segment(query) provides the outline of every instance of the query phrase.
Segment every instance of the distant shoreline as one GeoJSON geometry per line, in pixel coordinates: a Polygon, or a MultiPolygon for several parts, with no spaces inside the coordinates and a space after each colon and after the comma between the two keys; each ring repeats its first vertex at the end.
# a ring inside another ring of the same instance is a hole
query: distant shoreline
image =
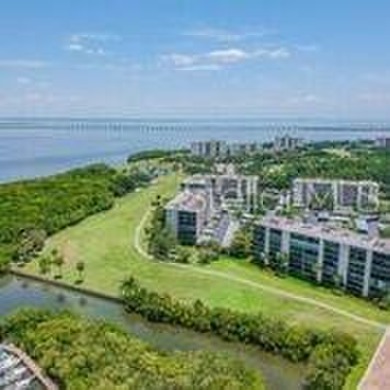
{"type": "Polygon", "coordinates": [[[100,161],[109,164],[118,164],[130,154],[152,149],[175,149],[184,147],[195,141],[214,139],[225,140],[229,142],[270,142],[278,134],[283,133],[300,137],[313,142],[330,140],[337,141],[371,139],[390,133],[390,123],[341,122],[338,126],[333,122],[322,123],[304,122],[298,125],[281,121],[267,122],[263,120],[248,119],[220,120],[195,119],[167,120],[124,119],[80,118],[0,118],[0,183],[5,183],[50,175],[100,161]]]}

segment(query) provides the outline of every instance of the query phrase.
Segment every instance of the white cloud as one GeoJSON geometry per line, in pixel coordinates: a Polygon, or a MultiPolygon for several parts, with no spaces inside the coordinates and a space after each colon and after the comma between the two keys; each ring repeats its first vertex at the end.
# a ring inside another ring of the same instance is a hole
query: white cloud
{"type": "Polygon", "coordinates": [[[32,80],[30,78],[21,76],[19,77],[18,77],[16,81],[17,81],[18,84],[23,85],[27,85],[31,84],[32,80]]]}
{"type": "Polygon", "coordinates": [[[65,49],[71,52],[76,52],[90,55],[103,56],[107,55],[107,51],[106,48],[109,43],[116,42],[121,40],[120,36],[115,34],[101,33],[80,33],[76,34],[72,34],[67,40],[65,47],[65,49]]]}
{"type": "Polygon", "coordinates": [[[252,38],[260,38],[268,35],[276,33],[274,30],[264,29],[258,29],[254,31],[231,31],[222,29],[214,28],[209,28],[205,28],[197,29],[185,32],[183,35],[196,38],[200,38],[218,41],[219,42],[237,42],[252,38]]]}
{"type": "Polygon", "coordinates": [[[0,68],[20,68],[35,69],[47,67],[49,65],[47,62],[38,60],[20,59],[0,59],[0,68]]]}
{"type": "Polygon", "coordinates": [[[296,50],[303,52],[312,53],[320,51],[320,47],[318,45],[314,44],[298,44],[296,45],[295,46],[296,50]]]}
{"type": "Polygon", "coordinates": [[[221,69],[221,67],[220,65],[212,64],[200,64],[198,65],[190,65],[184,66],[177,68],[177,70],[182,71],[217,71],[221,69]]]}
{"type": "Polygon", "coordinates": [[[193,55],[189,55],[179,54],[174,53],[166,56],[163,56],[163,60],[166,60],[167,62],[171,62],[174,66],[179,67],[189,66],[192,65],[197,62],[197,56],[193,55]]]}
{"type": "Polygon", "coordinates": [[[81,52],[84,51],[84,46],[79,43],[71,43],[67,45],[67,49],[70,51],[77,51],[81,52]]]}
{"type": "Polygon", "coordinates": [[[26,89],[30,90],[34,88],[38,90],[43,90],[48,89],[51,85],[51,83],[45,80],[36,80],[38,79],[22,76],[20,76],[16,78],[16,82],[21,86],[26,87],[26,89]]]}
{"type": "Polygon", "coordinates": [[[389,104],[390,102],[390,93],[388,92],[365,92],[358,95],[358,99],[366,103],[385,104],[389,104]]]}
{"type": "Polygon", "coordinates": [[[290,50],[284,47],[278,47],[280,48],[268,49],[261,49],[255,52],[254,51],[254,56],[257,57],[261,57],[271,59],[285,59],[290,58],[291,54],[290,50]]]}
{"type": "Polygon", "coordinates": [[[287,48],[281,47],[277,47],[275,48],[264,48],[251,51],[237,48],[231,48],[216,50],[204,53],[196,54],[185,54],[173,53],[168,55],[162,56],[164,62],[171,65],[178,70],[216,70],[220,69],[224,66],[241,63],[249,60],[262,59],[277,60],[290,58],[291,54],[287,48]]]}
{"type": "Polygon", "coordinates": [[[74,43],[76,43],[90,41],[106,42],[111,41],[119,41],[122,39],[120,35],[109,33],[75,33],[77,34],[72,34],[70,37],[70,41],[74,43]]]}
{"type": "Polygon", "coordinates": [[[252,57],[255,53],[250,53],[240,49],[236,49],[231,49],[218,50],[207,53],[204,58],[209,60],[213,63],[223,64],[227,64],[241,62],[252,57]]]}
{"type": "Polygon", "coordinates": [[[323,102],[323,99],[315,94],[308,93],[306,94],[301,94],[293,97],[289,99],[287,103],[289,103],[292,105],[301,106],[301,105],[305,106],[307,105],[318,104],[323,102]]]}

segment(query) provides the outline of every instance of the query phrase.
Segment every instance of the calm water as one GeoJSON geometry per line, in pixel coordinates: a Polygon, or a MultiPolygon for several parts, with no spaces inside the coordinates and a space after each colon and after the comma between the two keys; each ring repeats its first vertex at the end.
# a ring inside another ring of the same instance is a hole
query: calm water
{"type": "Polygon", "coordinates": [[[302,367],[294,365],[276,357],[263,353],[256,348],[237,344],[224,342],[215,337],[169,326],[149,323],[138,316],[125,313],[120,305],[97,298],[86,297],[81,294],[15,277],[7,276],[0,279],[0,317],[7,315],[14,310],[25,306],[56,309],[70,309],[80,314],[93,318],[104,319],[115,323],[123,327],[130,333],[162,350],[209,350],[218,352],[241,359],[249,366],[260,371],[265,379],[269,390],[300,390],[303,371],[302,367]]]}
{"type": "Polygon", "coordinates": [[[386,124],[354,124],[314,123],[304,122],[290,123],[279,121],[268,122],[256,120],[214,121],[199,120],[190,122],[181,120],[171,121],[164,120],[156,121],[126,120],[51,120],[47,119],[33,120],[0,120],[0,182],[50,174],[87,163],[104,161],[111,163],[118,163],[124,160],[129,154],[146,149],[159,148],[174,148],[188,146],[190,142],[196,140],[221,139],[229,141],[252,141],[263,142],[272,140],[276,134],[287,133],[305,138],[311,141],[374,138],[389,132],[390,127],[386,124]]]}

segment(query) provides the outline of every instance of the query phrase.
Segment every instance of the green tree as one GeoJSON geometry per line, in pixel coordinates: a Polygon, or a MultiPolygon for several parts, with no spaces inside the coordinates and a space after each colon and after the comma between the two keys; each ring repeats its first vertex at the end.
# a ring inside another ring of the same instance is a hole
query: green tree
{"type": "Polygon", "coordinates": [[[176,262],[186,264],[190,263],[191,259],[192,253],[190,249],[182,246],[178,246],[176,249],[176,253],[175,258],[176,262]]]}
{"type": "Polygon", "coordinates": [[[45,275],[49,273],[50,273],[51,267],[51,261],[50,257],[44,255],[40,257],[38,261],[39,270],[41,274],[45,275]]]}
{"type": "Polygon", "coordinates": [[[241,259],[248,258],[251,254],[251,237],[250,232],[242,230],[239,230],[235,235],[233,239],[232,243],[229,249],[229,254],[234,257],[241,259]]]}
{"type": "Polygon", "coordinates": [[[36,229],[26,229],[21,233],[17,247],[16,253],[16,257],[17,261],[22,262],[26,262],[30,260],[43,248],[46,238],[46,234],[44,230],[40,229],[36,229]]]}
{"type": "Polygon", "coordinates": [[[279,252],[281,253],[277,253],[272,263],[272,267],[275,271],[277,275],[282,276],[286,275],[288,273],[289,257],[287,253],[285,253],[279,252]]]}
{"type": "Polygon", "coordinates": [[[177,243],[175,238],[170,230],[165,228],[159,232],[155,232],[153,235],[153,240],[149,243],[150,252],[156,259],[161,260],[170,260],[175,250],[177,243]]]}
{"type": "Polygon", "coordinates": [[[85,263],[81,260],[76,263],[76,269],[78,273],[78,278],[77,282],[82,283],[84,279],[85,263]]]}
{"type": "Polygon", "coordinates": [[[63,256],[57,251],[59,250],[53,250],[54,254],[53,253],[53,258],[52,260],[53,264],[57,266],[58,273],[56,274],[56,278],[62,278],[62,268],[64,264],[65,261],[63,256]]]}

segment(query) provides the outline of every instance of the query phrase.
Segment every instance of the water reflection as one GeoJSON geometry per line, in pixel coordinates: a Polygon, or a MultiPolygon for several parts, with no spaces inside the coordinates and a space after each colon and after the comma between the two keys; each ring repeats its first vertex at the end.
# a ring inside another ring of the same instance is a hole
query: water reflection
{"type": "Polygon", "coordinates": [[[56,309],[69,309],[90,318],[101,319],[116,323],[133,335],[162,350],[179,350],[183,351],[196,350],[207,350],[222,353],[242,360],[249,366],[262,372],[269,390],[298,390],[302,388],[303,367],[293,364],[272,355],[261,352],[258,348],[241,344],[224,342],[215,336],[193,332],[182,328],[161,324],[154,324],[146,321],[136,315],[126,313],[121,305],[94,297],[90,297],[76,292],[70,291],[33,281],[9,276],[0,279],[0,317],[8,314],[17,309],[28,306],[56,309]]]}

